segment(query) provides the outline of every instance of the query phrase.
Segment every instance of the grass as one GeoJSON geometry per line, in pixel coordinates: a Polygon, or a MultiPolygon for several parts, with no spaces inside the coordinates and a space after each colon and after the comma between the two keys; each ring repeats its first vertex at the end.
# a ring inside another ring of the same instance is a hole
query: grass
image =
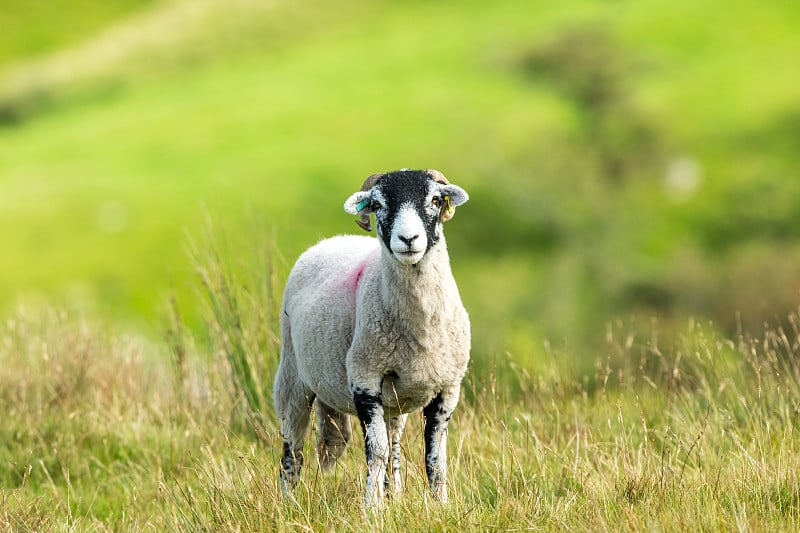
{"type": "Polygon", "coordinates": [[[111,3],[83,0],[76,2],[69,2],[57,0],[45,3],[33,3],[22,0],[10,0],[4,3],[4,8],[0,14],[0,26],[9,29],[0,35],[0,68],[32,58],[44,55],[60,48],[74,44],[86,39],[90,35],[149,5],[150,0],[124,0],[111,3]]]}
{"type": "MultiPolygon", "coordinates": [[[[294,257],[320,236],[354,230],[339,204],[366,176],[379,169],[436,166],[471,193],[472,201],[451,224],[448,236],[465,299],[476,317],[476,344],[501,350],[518,329],[534,330],[538,336],[582,342],[602,335],[604,321],[633,307],[681,323],[687,314],[721,320],[759,307],[744,290],[753,283],[729,264],[766,263],[780,270],[757,286],[782,314],[797,305],[796,270],[781,258],[796,254],[800,189],[791,185],[797,164],[796,69],[787,68],[799,48],[796,5],[784,1],[756,8],[744,2],[555,3],[516,1],[487,6],[479,2],[377,4],[365,2],[317,2],[311,10],[286,1],[159,0],[120,3],[106,24],[78,40],[66,37],[47,54],[0,72],[0,106],[9,116],[0,126],[0,224],[13,230],[0,234],[0,308],[12,309],[19,295],[42,294],[69,307],[146,323],[154,321],[164,287],[171,284],[186,298],[190,266],[181,245],[185,230],[203,225],[202,205],[244,231],[243,209],[256,210],[275,231],[286,257],[294,257]],[[680,158],[693,162],[700,175],[697,191],[673,198],[664,187],[665,168],[680,158]],[[616,97],[593,109],[584,73],[616,97]],[[599,174],[617,164],[629,169],[623,177],[599,174]],[[748,243],[763,242],[763,256],[754,260],[748,243]],[[793,290],[769,284],[768,279],[787,279],[793,290]],[[538,58],[540,69],[523,67],[530,57],[538,58]],[[484,311],[485,295],[491,293],[493,312],[484,311]],[[721,312],[712,302],[731,299],[721,312]],[[497,267],[497,280],[484,275],[497,267]]],[[[16,50],[24,49],[27,18],[2,23],[16,50]]],[[[192,304],[183,310],[194,327],[200,323],[192,304]]],[[[755,311],[747,323],[758,325],[763,317],[755,311]]]]}
{"type": "Polygon", "coordinates": [[[0,317],[0,530],[350,530],[369,522],[390,530],[797,530],[800,519],[797,442],[798,372],[797,266],[800,190],[794,177],[798,162],[797,5],[786,1],[755,7],[744,0],[539,3],[525,1],[424,3],[317,2],[312,11],[287,1],[151,0],[94,7],[83,0],[40,17],[18,2],[0,16],[0,225],[0,317]],[[277,359],[277,302],[290,259],[321,236],[354,230],[340,203],[369,174],[382,168],[437,167],[471,192],[471,201],[447,227],[453,265],[475,328],[473,360],[451,431],[452,504],[438,507],[425,492],[419,415],[412,418],[404,445],[408,493],[373,518],[362,515],[363,449],[356,441],[333,474],[323,476],[311,461],[293,501],[282,500],[277,479],[280,444],[269,391],[277,359]],[[202,206],[225,224],[185,246],[185,235],[207,225],[202,206]],[[678,184],[688,176],[689,188],[671,190],[666,177],[677,161],[678,184]]]}
{"type": "MultiPolygon", "coordinates": [[[[800,442],[795,427],[800,400],[800,316],[794,314],[755,337],[722,338],[706,325],[692,322],[678,338],[663,338],[654,323],[647,337],[621,322],[610,324],[592,376],[576,373],[573,361],[586,356],[549,348],[546,359],[533,368],[522,368],[500,357],[485,369],[470,371],[450,430],[451,503],[445,507],[432,501],[426,492],[420,414],[412,415],[404,442],[406,493],[374,517],[362,512],[363,446],[357,440],[332,474],[322,475],[311,459],[293,500],[282,499],[278,478],[280,439],[268,392],[277,360],[277,294],[272,284],[286,268],[265,237],[251,258],[229,253],[231,243],[211,232],[193,250],[199,290],[205,293],[209,337],[196,337],[182,323],[177,302],[165,322],[166,342],[156,344],[51,308],[23,308],[5,320],[0,338],[0,407],[4,414],[0,427],[0,526],[7,530],[117,531],[121,530],[230,531],[360,530],[366,524],[392,531],[471,530],[717,530],[792,531],[800,525],[800,442]]],[[[305,453],[313,459],[313,430],[305,453]]]]}

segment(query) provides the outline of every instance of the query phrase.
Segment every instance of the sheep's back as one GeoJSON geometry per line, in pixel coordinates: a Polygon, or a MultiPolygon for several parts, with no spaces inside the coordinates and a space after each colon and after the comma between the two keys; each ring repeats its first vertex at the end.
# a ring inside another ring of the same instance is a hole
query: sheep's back
{"type": "Polygon", "coordinates": [[[284,294],[284,321],[288,321],[299,376],[306,385],[332,406],[351,402],[345,366],[346,355],[352,341],[355,322],[356,293],[366,269],[380,260],[380,246],[376,238],[360,236],[338,236],[321,241],[301,255],[292,270],[284,294]]]}

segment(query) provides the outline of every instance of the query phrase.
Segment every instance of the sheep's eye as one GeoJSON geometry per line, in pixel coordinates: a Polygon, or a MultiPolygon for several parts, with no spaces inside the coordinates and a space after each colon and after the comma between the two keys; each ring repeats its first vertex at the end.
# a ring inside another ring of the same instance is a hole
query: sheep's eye
{"type": "Polygon", "coordinates": [[[436,197],[432,198],[431,202],[434,206],[439,207],[441,204],[441,200],[439,197],[436,197]]]}
{"type": "Polygon", "coordinates": [[[376,211],[380,209],[381,208],[381,204],[377,201],[374,201],[371,207],[373,211],[376,211]]]}

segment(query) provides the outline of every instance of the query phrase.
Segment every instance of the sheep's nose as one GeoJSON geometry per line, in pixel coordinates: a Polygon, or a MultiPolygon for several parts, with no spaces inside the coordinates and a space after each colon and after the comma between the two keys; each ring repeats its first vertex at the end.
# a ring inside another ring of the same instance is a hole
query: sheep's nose
{"type": "Polygon", "coordinates": [[[411,237],[407,237],[399,236],[398,238],[408,246],[410,247],[412,245],[413,241],[417,239],[419,236],[418,234],[411,237]]]}

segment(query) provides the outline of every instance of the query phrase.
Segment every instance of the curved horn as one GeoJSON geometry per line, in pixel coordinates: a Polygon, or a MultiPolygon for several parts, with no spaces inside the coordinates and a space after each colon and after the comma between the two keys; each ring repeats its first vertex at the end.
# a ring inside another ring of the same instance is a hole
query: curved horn
{"type": "MultiPolygon", "coordinates": [[[[368,191],[385,175],[382,173],[377,173],[369,176],[364,182],[361,188],[362,193],[368,191]]],[[[372,231],[372,227],[370,221],[369,212],[360,214],[359,218],[354,222],[361,228],[368,232],[372,231]]]]}
{"type": "Polygon", "coordinates": [[[427,169],[426,172],[437,182],[446,185],[450,184],[444,175],[440,171],[433,169],[427,169]]]}
{"type": "Polygon", "coordinates": [[[377,173],[369,176],[364,182],[362,186],[361,191],[367,191],[371,189],[384,175],[383,173],[377,173]]]}

